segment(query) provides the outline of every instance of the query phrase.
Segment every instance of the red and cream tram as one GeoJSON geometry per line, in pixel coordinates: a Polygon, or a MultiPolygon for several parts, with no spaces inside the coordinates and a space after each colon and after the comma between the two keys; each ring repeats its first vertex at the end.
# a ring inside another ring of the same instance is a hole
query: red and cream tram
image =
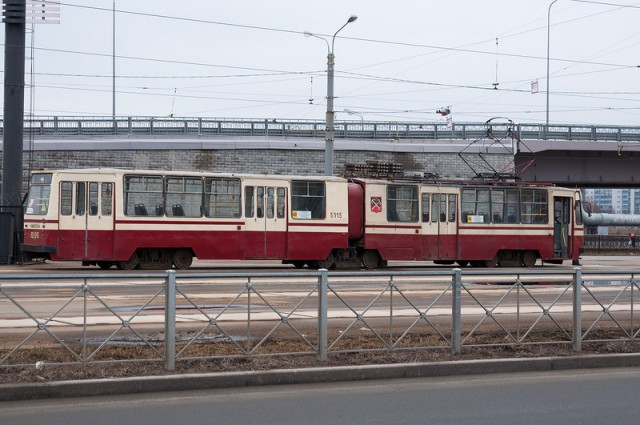
{"type": "Polygon", "coordinates": [[[549,262],[577,260],[582,246],[584,233],[579,213],[579,191],[549,185],[489,182],[427,182],[330,177],[250,175],[191,172],[136,171],[117,169],[40,170],[33,173],[26,207],[23,250],[27,256],[62,261],[77,261],[106,268],[114,265],[122,269],[145,268],[188,268],[194,259],[275,259],[298,266],[325,267],[347,264],[373,269],[391,260],[431,260],[436,262],[494,266],[510,264],[532,266],[539,259],[549,262]]]}

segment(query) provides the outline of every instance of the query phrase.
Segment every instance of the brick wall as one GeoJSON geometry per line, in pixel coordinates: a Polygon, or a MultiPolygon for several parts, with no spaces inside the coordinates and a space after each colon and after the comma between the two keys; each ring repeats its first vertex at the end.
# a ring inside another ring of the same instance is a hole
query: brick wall
{"type": "MultiPolygon", "coordinates": [[[[96,150],[61,151],[45,150],[24,153],[24,172],[26,184],[30,162],[31,169],[54,168],[121,167],[119,168],[225,172],[312,175],[322,175],[324,171],[324,152],[319,150],[252,149],[220,150],[96,150]]],[[[442,179],[467,179],[473,177],[474,173],[456,153],[419,153],[336,150],[335,155],[335,166],[336,174],[340,174],[344,169],[344,163],[363,163],[367,161],[392,162],[402,164],[405,170],[422,171],[439,175],[442,179]]],[[[509,154],[485,154],[484,156],[498,171],[513,161],[513,156],[509,154]]],[[[478,162],[477,155],[473,162],[478,162]]]]}

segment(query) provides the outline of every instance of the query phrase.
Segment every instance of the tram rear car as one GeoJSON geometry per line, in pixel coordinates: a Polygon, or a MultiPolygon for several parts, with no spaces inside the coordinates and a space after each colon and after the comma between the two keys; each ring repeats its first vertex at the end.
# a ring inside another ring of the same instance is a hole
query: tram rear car
{"type": "Polygon", "coordinates": [[[482,266],[533,266],[537,260],[556,263],[566,260],[578,260],[583,243],[584,233],[580,212],[578,191],[553,186],[518,183],[429,183],[385,182],[374,180],[357,180],[365,190],[365,234],[361,244],[368,255],[363,265],[369,269],[390,260],[429,260],[437,263],[482,266]]]}

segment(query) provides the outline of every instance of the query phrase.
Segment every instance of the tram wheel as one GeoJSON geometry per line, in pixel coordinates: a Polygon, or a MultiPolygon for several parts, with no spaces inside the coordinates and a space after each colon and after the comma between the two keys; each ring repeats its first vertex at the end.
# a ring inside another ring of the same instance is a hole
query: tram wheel
{"type": "Polygon", "coordinates": [[[316,261],[317,268],[320,269],[329,269],[333,266],[335,261],[334,257],[332,253],[329,253],[327,257],[323,260],[316,261]]]}
{"type": "Polygon", "coordinates": [[[490,260],[486,260],[483,262],[484,266],[490,268],[494,268],[499,266],[499,261],[497,256],[490,260]]]}
{"type": "Polygon", "coordinates": [[[105,261],[100,261],[96,263],[101,269],[106,270],[110,268],[115,263],[111,262],[105,261]]]}
{"type": "Polygon", "coordinates": [[[525,251],[522,255],[522,265],[525,267],[533,267],[535,264],[537,260],[537,255],[535,251],[525,251]]]}
{"type": "Polygon", "coordinates": [[[366,250],[362,256],[362,263],[365,269],[371,270],[377,268],[380,262],[380,257],[379,253],[375,250],[366,250]]]}
{"type": "Polygon", "coordinates": [[[294,266],[294,267],[299,269],[304,267],[306,263],[304,260],[295,260],[290,263],[294,266]]]}
{"type": "Polygon", "coordinates": [[[138,255],[135,251],[130,258],[126,261],[122,261],[116,262],[116,265],[118,269],[123,270],[133,270],[138,267],[139,263],[138,255]]]}
{"type": "Polygon", "coordinates": [[[469,263],[469,261],[465,260],[459,260],[455,262],[461,267],[466,267],[469,263]]]}
{"type": "Polygon", "coordinates": [[[192,265],[193,257],[191,251],[187,249],[178,249],[173,256],[173,263],[176,269],[182,270],[186,270],[192,265]]]}

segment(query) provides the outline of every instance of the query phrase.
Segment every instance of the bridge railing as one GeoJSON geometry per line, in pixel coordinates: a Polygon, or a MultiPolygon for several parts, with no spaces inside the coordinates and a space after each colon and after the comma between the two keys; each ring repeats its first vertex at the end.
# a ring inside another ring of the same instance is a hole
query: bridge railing
{"type": "Polygon", "coordinates": [[[331,355],[353,352],[385,352],[407,350],[446,350],[457,354],[471,347],[565,345],[579,352],[584,344],[607,341],[637,341],[640,325],[634,314],[640,305],[638,271],[585,271],[575,268],[535,270],[462,270],[357,272],[247,273],[240,274],[167,272],[154,274],[0,275],[0,324],[3,334],[0,344],[0,367],[16,367],[114,362],[164,362],[166,369],[173,370],[177,361],[304,355],[315,355],[321,363],[331,355]]]}
{"type": "MultiPolygon", "coordinates": [[[[232,136],[309,137],[320,138],[325,136],[325,122],[321,120],[243,119],[152,117],[98,117],[71,117],[53,116],[51,117],[33,117],[25,118],[25,134],[37,136],[112,135],[143,135],[232,136]]],[[[337,121],[335,125],[335,138],[351,138],[401,140],[414,139],[454,139],[471,140],[487,137],[488,132],[500,138],[508,136],[511,130],[517,132],[521,139],[549,140],[610,141],[622,142],[627,141],[640,141],[640,127],[618,126],[553,125],[547,129],[544,124],[518,124],[513,128],[505,124],[493,123],[488,126],[483,123],[456,123],[449,127],[444,123],[404,122],[337,121]]]]}
{"type": "Polygon", "coordinates": [[[604,254],[611,253],[621,253],[619,252],[640,254],[640,239],[637,239],[634,247],[632,245],[628,236],[624,235],[585,235],[584,242],[584,247],[585,251],[592,254],[596,254],[600,253],[604,254]]]}

